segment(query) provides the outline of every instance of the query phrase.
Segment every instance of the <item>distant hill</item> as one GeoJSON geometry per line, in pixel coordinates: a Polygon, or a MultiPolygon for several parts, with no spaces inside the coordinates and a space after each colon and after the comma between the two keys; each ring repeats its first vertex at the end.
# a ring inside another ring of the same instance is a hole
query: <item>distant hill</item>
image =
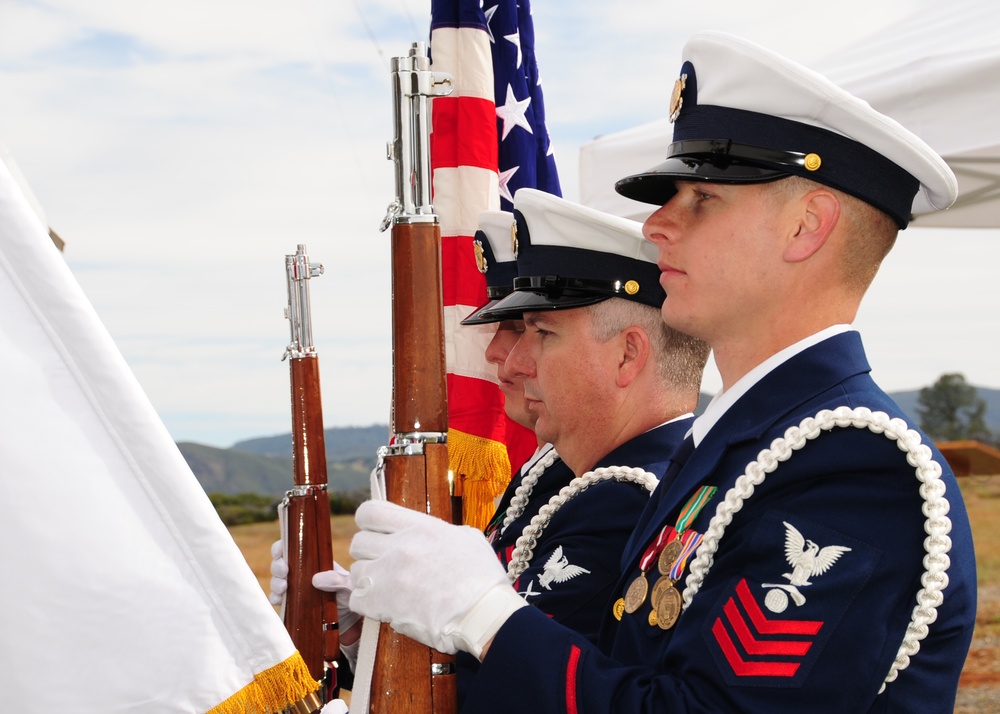
{"type": "MultiPolygon", "coordinates": [[[[994,432],[1000,432],[1000,389],[995,389],[980,387],[976,387],[978,396],[986,401],[987,407],[985,415],[985,421],[989,429],[994,432]]],[[[919,401],[920,389],[906,391],[890,392],[889,395],[911,419],[915,425],[919,426],[919,401]]],[[[711,399],[711,395],[702,393],[695,414],[701,414],[711,399]]]]}
{"type": "MultiPolygon", "coordinates": [[[[365,427],[342,427],[325,429],[324,435],[328,460],[341,461],[353,461],[359,459],[371,459],[373,464],[377,449],[386,444],[389,436],[389,425],[372,425],[365,427]]],[[[290,456],[292,452],[292,434],[288,433],[274,436],[254,438],[236,443],[230,448],[234,450],[270,456],[290,456]]]]}
{"type": "MultiPolygon", "coordinates": [[[[253,493],[281,497],[292,484],[291,433],[245,440],[226,450],[190,442],[178,442],[178,447],[206,492],[215,492],[227,494],[253,493]]],[[[368,488],[370,471],[374,468],[377,449],[387,443],[389,427],[385,424],[363,427],[336,427],[325,430],[330,491],[354,491],[368,488]]],[[[1000,432],[1000,390],[977,387],[978,395],[987,401],[986,422],[991,431],[1000,432]]],[[[915,423],[919,423],[918,408],[919,390],[889,393],[915,423]]],[[[702,393],[696,413],[702,413],[711,396],[702,393]]]]}
{"type": "Polygon", "coordinates": [[[201,485],[207,493],[221,493],[233,495],[240,493],[253,493],[278,496],[290,488],[292,470],[291,457],[275,458],[228,449],[224,449],[188,442],[179,442],[177,446],[201,485]]]}
{"type": "MultiPolygon", "coordinates": [[[[284,435],[247,440],[225,449],[189,442],[179,442],[177,446],[206,492],[228,494],[253,493],[280,497],[291,487],[293,477],[291,433],[284,435]]],[[[331,491],[350,492],[368,488],[371,470],[375,467],[377,448],[387,442],[388,425],[368,427],[331,428],[326,430],[328,484],[331,491]]]]}

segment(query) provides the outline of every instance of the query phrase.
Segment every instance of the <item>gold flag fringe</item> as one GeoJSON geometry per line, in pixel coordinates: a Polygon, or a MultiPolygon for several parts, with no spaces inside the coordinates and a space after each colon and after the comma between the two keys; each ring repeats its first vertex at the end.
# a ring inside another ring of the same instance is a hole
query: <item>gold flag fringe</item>
{"type": "Polygon", "coordinates": [[[284,661],[255,675],[253,681],[221,703],[209,710],[206,714],[272,714],[280,712],[318,689],[321,685],[311,675],[301,655],[296,651],[293,655],[284,661]]]}
{"type": "Polygon", "coordinates": [[[463,507],[465,523],[480,530],[484,530],[495,512],[495,499],[505,490],[511,479],[511,467],[505,443],[465,433],[454,429],[448,429],[448,440],[449,467],[456,479],[462,478],[463,507]]]}

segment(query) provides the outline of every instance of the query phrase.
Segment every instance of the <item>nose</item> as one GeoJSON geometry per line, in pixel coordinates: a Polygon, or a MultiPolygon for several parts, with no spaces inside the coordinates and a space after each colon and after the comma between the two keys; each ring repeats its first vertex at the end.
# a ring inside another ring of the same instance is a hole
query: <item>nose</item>
{"type": "Polygon", "coordinates": [[[652,213],[643,224],[642,231],[645,238],[654,244],[676,240],[678,226],[673,214],[673,201],[672,199],[652,213]]]}
{"type": "Polygon", "coordinates": [[[503,364],[509,354],[512,344],[509,338],[510,332],[498,328],[495,332],[485,351],[485,355],[487,362],[499,366],[503,364]]]}
{"type": "Polygon", "coordinates": [[[534,361],[528,346],[528,340],[523,337],[515,342],[510,348],[506,357],[504,364],[505,369],[511,377],[534,377],[534,361]]]}
{"type": "Polygon", "coordinates": [[[516,343],[524,331],[523,324],[520,320],[504,320],[496,324],[496,330],[484,353],[488,362],[494,364],[499,368],[505,361],[511,349],[516,343]]]}

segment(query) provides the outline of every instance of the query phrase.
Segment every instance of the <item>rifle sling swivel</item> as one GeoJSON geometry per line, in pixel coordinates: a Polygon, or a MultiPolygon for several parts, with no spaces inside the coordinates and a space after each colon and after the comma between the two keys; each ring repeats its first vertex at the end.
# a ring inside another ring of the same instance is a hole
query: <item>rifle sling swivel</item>
{"type": "Polygon", "coordinates": [[[327,484],[305,484],[301,485],[297,484],[285,493],[286,499],[298,497],[311,497],[316,494],[327,491],[327,484]]]}
{"type": "Polygon", "coordinates": [[[393,443],[380,449],[380,455],[389,456],[401,456],[424,455],[424,444],[447,444],[447,432],[419,432],[396,433],[393,439],[393,443]]]}

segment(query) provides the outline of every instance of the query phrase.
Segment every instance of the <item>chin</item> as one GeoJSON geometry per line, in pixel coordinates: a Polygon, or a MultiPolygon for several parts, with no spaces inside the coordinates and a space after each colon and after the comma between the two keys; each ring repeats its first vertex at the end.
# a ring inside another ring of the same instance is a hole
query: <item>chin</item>
{"type": "Polygon", "coordinates": [[[690,316],[685,315],[678,310],[676,305],[670,304],[669,297],[663,304],[660,311],[661,317],[664,323],[669,327],[673,329],[696,337],[690,328],[697,327],[696,323],[692,326],[690,316]]]}
{"type": "Polygon", "coordinates": [[[533,431],[535,430],[535,417],[528,412],[514,413],[507,411],[506,414],[510,419],[519,425],[533,431]]]}
{"type": "Polygon", "coordinates": [[[549,431],[544,420],[545,419],[537,419],[535,422],[534,428],[537,438],[546,443],[553,443],[558,434],[555,430],[549,431]]]}

